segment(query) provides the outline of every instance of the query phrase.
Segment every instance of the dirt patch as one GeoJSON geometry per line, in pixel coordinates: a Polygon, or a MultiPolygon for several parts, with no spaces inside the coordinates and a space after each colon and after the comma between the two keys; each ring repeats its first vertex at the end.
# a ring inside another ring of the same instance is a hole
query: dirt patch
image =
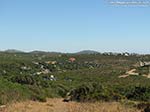
{"type": "Polygon", "coordinates": [[[150,78],[150,74],[147,75],[143,74],[145,75],[141,75],[147,78],[150,78]]]}
{"type": "MultiPolygon", "coordinates": [[[[136,73],[136,69],[132,69],[128,71],[127,70],[126,74],[118,76],[118,78],[125,78],[131,76],[138,76],[139,74],[140,73],[136,73]]],[[[150,78],[150,74],[146,75],[147,74],[143,74],[142,76],[148,78],[150,78]]]]}
{"type": "Polygon", "coordinates": [[[119,78],[125,78],[131,75],[125,75],[127,74],[119,76],[119,78]]]}
{"type": "Polygon", "coordinates": [[[139,74],[140,73],[136,73],[136,69],[132,69],[128,71],[127,70],[126,74],[119,76],[119,78],[126,78],[126,77],[134,75],[134,76],[138,76],[139,74]]]}

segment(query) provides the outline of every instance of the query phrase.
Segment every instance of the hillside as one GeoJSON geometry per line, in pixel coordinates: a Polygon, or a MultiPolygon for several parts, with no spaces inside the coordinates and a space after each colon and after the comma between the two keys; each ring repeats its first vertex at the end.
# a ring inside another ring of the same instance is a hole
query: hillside
{"type": "MultiPolygon", "coordinates": [[[[147,61],[150,60],[150,55],[132,55],[126,56],[122,55],[90,54],[68,54],[58,53],[54,54],[42,52],[43,53],[13,53],[1,52],[0,55],[0,105],[6,105],[12,102],[24,101],[27,100],[45,102],[47,98],[63,98],[67,101],[84,102],[122,102],[120,103],[132,102],[134,101],[139,103],[142,102],[148,103],[150,100],[150,87],[149,78],[142,75],[148,75],[149,71],[147,67],[140,67],[138,63],[142,59],[147,61]],[[129,75],[126,77],[121,78],[122,74],[123,75],[129,75]],[[139,75],[135,75],[136,72],[139,75]]],[[[133,103],[132,105],[136,106],[138,105],[133,103]]]]}

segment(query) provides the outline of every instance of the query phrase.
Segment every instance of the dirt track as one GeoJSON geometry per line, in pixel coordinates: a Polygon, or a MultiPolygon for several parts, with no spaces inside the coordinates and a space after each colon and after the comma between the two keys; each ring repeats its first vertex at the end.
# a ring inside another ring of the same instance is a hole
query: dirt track
{"type": "Polygon", "coordinates": [[[137,76],[140,74],[135,72],[136,70],[137,69],[132,69],[128,71],[127,70],[126,74],[119,76],[119,78],[124,78],[128,77],[132,75],[137,76]]]}

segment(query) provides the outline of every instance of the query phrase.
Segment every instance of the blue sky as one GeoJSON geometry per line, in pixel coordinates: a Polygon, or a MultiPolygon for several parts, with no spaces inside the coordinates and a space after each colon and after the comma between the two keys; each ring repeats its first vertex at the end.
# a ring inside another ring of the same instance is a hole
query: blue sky
{"type": "Polygon", "coordinates": [[[107,0],[0,0],[0,50],[11,49],[17,49],[27,51],[38,50],[51,51],[70,52],[74,52],[87,49],[96,50],[102,52],[110,52],[108,51],[117,52],[126,52],[149,53],[150,45],[150,7],[146,6],[145,7],[139,6],[112,6],[108,4],[107,0]]]}

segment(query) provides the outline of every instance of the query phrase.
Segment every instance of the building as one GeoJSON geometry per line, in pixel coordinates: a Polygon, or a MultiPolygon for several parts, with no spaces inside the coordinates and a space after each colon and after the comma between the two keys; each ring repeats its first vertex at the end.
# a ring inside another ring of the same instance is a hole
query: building
{"type": "Polygon", "coordinates": [[[72,57],[68,59],[70,60],[68,61],[72,62],[76,61],[76,59],[72,57]]]}

